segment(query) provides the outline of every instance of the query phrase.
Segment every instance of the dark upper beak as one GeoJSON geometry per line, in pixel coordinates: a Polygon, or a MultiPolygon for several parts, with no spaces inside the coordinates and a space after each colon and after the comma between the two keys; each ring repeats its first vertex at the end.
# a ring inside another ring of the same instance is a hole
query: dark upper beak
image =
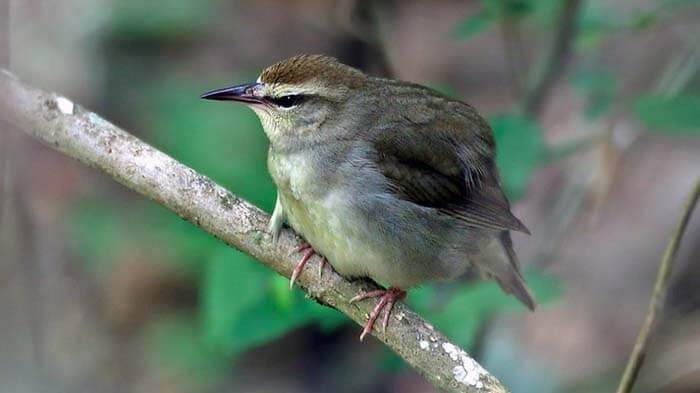
{"type": "Polygon", "coordinates": [[[248,83],[235,86],[214,90],[203,94],[200,98],[212,100],[231,101],[237,101],[247,103],[262,103],[263,98],[259,94],[261,83],[248,83]]]}

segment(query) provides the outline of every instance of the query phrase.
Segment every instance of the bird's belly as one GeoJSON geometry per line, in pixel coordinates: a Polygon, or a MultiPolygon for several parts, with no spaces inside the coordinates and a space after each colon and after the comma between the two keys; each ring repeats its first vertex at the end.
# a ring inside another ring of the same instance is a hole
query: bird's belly
{"type": "Polygon", "coordinates": [[[467,258],[445,250],[429,240],[441,236],[426,226],[417,225],[418,218],[410,212],[406,212],[385,198],[370,193],[358,195],[359,188],[348,188],[319,179],[317,170],[307,156],[271,156],[269,164],[271,174],[278,188],[279,197],[289,225],[309,242],[318,253],[324,256],[338,273],[348,278],[367,277],[383,285],[393,286],[406,289],[427,282],[453,279],[464,272],[468,264],[467,258]]]}
{"type": "Polygon", "coordinates": [[[337,272],[346,277],[369,277],[377,281],[384,282],[389,274],[383,268],[391,258],[386,251],[374,246],[375,242],[368,238],[371,234],[367,232],[367,228],[362,228],[355,213],[342,198],[332,191],[321,200],[298,200],[289,195],[282,194],[282,202],[287,215],[289,224],[309,242],[319,254],[324,256],[337,272]]]}

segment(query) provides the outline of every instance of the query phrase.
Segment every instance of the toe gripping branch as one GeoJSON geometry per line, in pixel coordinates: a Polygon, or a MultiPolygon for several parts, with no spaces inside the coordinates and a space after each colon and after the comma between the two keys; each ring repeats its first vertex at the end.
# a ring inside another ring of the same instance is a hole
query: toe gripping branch
{"type": "Polygon", "coordinates": [[[349,301],[352,303],[371,298],[381,298],[369,315],[368,320],[360,336],[360,340],[363,341],[367,334],[371,332],[377,319],[382,311],[385,310],[382,322],[383,331],[386,332],[391,312],[396,302],[405,298],[406,292],[402,289],[391,287],[392,288],[372,291],[354,297],[349,301]]]}
{"type": "MultiPolygon", "coordinates": [[[[315,253],[315,251],[309,243],[304,243],[298,247],[295,251],[296,253],[303,252],[302,257],[295,267],[290,278],[290,283],[289,287],[292,289],[295,282],[301,273],[304,267],[308,261],[315,253]]],[[[323,258],[319,267],[319,276],[321,276],[326,263],[325,257],[321,257],[323,258]]]]}
{"type": "MultiPolygon", "coordinates": [[[[383,331],[386,331],[391,313],[396,302],[405,298],[406,292],[402,289],[391,287],[392,288],[372,291],[353,297],[349,302],[352,303],[372,298],[380,298],[378,302],[369,314],[368,320],[360,336],[361,342],[371,332],[377,319],[384,309],[384,315],[382,321],[383,331]]],[[[312,246],[308,243],[303,243],[294,251],[298,253],[303,253],[301,258],[293,270],[290,279],[290,289],[293,288],[295,282],[302,272],[309,259],[316,253],[312,246]]],[[[321,276],[327,261],[323,256],[319,268],[319,276],[321,276]]]]}

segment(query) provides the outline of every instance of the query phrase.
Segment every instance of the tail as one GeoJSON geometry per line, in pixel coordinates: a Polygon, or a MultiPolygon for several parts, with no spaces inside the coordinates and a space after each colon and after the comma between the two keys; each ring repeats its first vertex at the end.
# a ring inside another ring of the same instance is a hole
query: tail
{"type": "Polygon", "coordinates": [[[481,270],[489,276],[495,279],[504,292],[513,295],[532,311],[536,309],[536,302],[532,294],[527,287],[521,274],[517,258],[513,249],[511,237],[509,231],[504,231],[492,239],[482,250],[480,258],[477,258],[476,264],[481,270]]]}

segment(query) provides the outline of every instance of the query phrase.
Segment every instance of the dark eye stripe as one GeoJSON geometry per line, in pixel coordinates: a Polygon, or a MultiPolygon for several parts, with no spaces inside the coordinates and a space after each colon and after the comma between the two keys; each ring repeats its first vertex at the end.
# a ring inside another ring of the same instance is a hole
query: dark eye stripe
{"type": "Polygon", "coordinates": [[[277,106],[285,108],[290,108],[297,105],[303,101],[307,97],[300,94],[298,95],[287,95],[279,97],[267,97],[266,99],[270,102],[277,106]]]}

